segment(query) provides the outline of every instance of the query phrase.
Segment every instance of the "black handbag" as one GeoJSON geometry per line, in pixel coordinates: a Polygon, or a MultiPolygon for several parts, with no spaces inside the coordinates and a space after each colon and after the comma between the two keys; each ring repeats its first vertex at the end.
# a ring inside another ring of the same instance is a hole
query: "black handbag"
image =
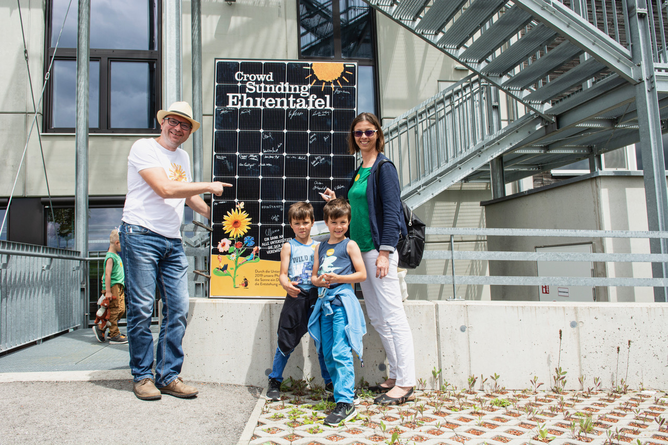
{"type": "MultiPolygon", "coordinates": [[[[399,267],[407,269],[414,269],[418,267],[422,259],[423,255],[426,237],[426,226],[402,200],[401,202],[407,233],[406,237],[401,234],[397,245],[398,261],[399,267]]],[[[377,191],[379,184],[379,174],[380,168],[384,163],[392,161],[384,159],[379,162],[376,172],[375,182],[377,191]]]]}

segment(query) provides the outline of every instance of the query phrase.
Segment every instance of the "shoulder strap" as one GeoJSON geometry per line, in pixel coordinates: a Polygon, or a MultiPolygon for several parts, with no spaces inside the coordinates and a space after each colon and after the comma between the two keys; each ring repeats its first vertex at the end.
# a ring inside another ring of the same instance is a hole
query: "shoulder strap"
{"type": "Polygon", "coordinates": [[[381,166],[386,163],[393,163],[388,159],[382,159],[378,164],[375,174],[375,183],[378,199],[381,199],[381,194],[378,192],[379,188],[379,175],[381,166]]]}

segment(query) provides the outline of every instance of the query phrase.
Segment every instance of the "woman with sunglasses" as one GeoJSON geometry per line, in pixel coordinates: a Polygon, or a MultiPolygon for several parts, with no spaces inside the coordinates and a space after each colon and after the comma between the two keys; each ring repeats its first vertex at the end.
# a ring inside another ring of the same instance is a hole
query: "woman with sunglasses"
{"type": "MultiPolygon", "coordinates": [[[[385,162],[378,171],[378,163],[387,157],[383,154],[384,137],[378,118],[370,113],[361,113],[352,122],[348,142],[350,154],[361,153],[362,165],[354,174],[347,191],[347,196],[352,209],[349,237],[359,245],[367,272],[367,280],[361,283],[368,315],[372,325],[379,334],[389,362],[389,378],[384,382],[368,389],[381,393],[374,402],[381,405],[401,404],[414,399],[415,373],[413,339],[403,305],[397,273],[398,257],[396,249],[400,233],[406,234],[400,198],[400,188],[397,170],[391,162],[385,162]]],[[[332,190],[326,189],[322,196],[327,201],[336,197],[332,190]]]]}

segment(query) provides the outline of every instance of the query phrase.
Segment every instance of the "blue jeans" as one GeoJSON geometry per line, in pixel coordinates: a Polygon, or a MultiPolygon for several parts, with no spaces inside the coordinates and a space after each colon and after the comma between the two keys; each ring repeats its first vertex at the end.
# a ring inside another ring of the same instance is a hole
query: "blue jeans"
{"type": "Polygon", "coordinates": [[[334,388],[334,400],[337,402],[353,403],[355,379],[352,349],[345,330],[347,323],[347,317],[344,306],[332,305],[333,314],[325,316],[322,312],[320,316],[321,330],[321,338],[322,348],[326,366],[332,380],[334,388]]]}
{"type": "MultiPolygon", "coordinates": [[[[274,379],[280,382],[284,381],[282,375],[288,360],[293,350],[290,351],[284,356],[277,346],[272,367],[272,371],[267,378],[274,379]]],[[[327,370],[323,355],[321,350],[318,350],[318,358],[321,371],[321,375],[326,385],[332,381],[332,380],[327,370]]]]}
{"type": "Polygon", "coordinates": [[[158,387],[166,386],[178,377],[184,360],[182,341],[186,328],[189,305],[189,298],[187,286],[187,270],[188,264],[181,240],[166,238],[144,227],[122,223],[120,228],[121,254],[125,274],[127,323],[131,372],[136,383],[148,377],[153,379],[153,363],[154,359],[153,338],[150,328],[155,298],[156,286],[162,297],[162,318],[156,354],[155,375],[155,382],[158,387]]]}

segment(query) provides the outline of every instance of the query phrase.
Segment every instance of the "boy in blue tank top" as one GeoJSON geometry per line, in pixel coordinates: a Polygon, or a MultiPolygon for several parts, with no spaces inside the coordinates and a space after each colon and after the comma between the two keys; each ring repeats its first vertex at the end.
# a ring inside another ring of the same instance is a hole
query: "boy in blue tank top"
{"type": "Polygon", "coordinates": [[[350,222],[352,208],[345,199],[334,199],[327,202],[324,208],[324,220],[330,231],[329,241],[320,243],[316,248],[315,260],[311,282],[320,288],[318,298],[308,323],[309,332],[316,342],[318,349],[322,348],[325,364],[332,379],[334,396],[336,407],[324,420],[325,425],[337,425],[356,416],[354,388],[355,380],[353,358],[353,350],[362,361],[362,338],[367,331],[361,307],[352,285],[366,280],[366,271],[360,250],[357,244],[345,236],[350,222]]]}
{"type": "MultiPolygon", "coordinates": [[[[312,205],[304,202],[299,202],[290,206],[288,213],[288,218],[291,227],[295,234],[295,238],[284,244],[281,253],[281,260],[279,276],[279,282],[287,293],[279,319],[278,332],[278,343],[269,380],[266,398],[275,401],[280,400],[280,389],[283,379],[282,375],[290,355],[308,329],[308,320],[317,297],[316,290],[311,281],[315,250],[318,243],[310,238],[310,233],[315,219],[312,205]]],[[[320,351],[318,355],[322,376],[325,383],[325,389],[331,392],[332,384],[320,351]]]]}

